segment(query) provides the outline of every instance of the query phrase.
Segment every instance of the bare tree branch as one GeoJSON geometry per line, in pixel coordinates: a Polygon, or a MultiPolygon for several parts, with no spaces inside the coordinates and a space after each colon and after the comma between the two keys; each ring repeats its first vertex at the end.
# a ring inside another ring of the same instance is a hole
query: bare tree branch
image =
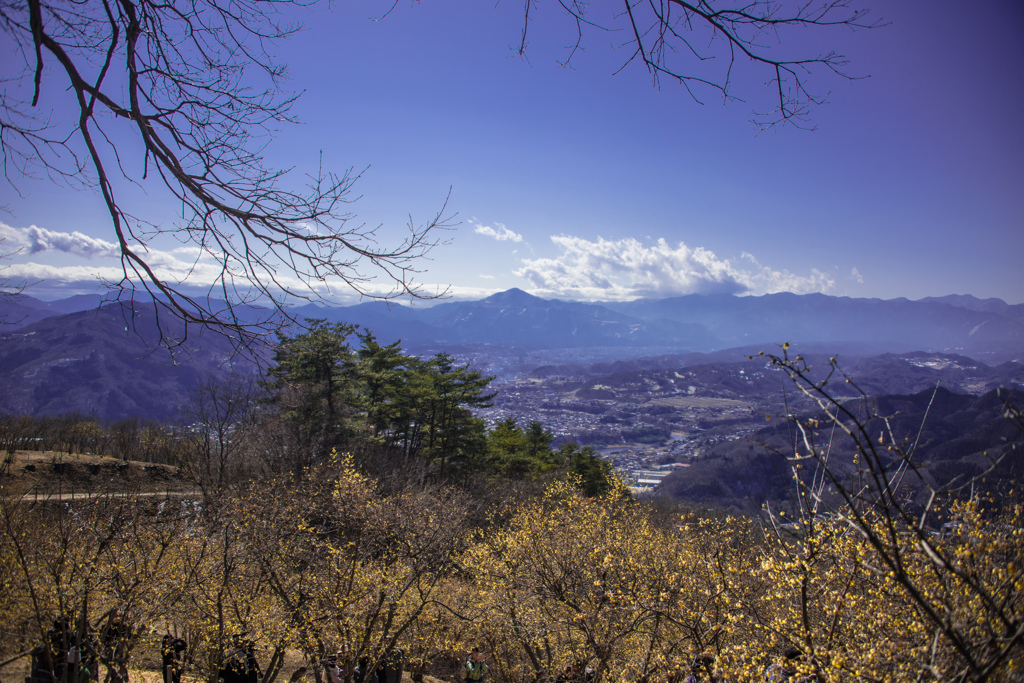
{"type": "Polygon", "coordinates": [[[445,204],[428,223],[409,223],[407,236],[397,244],[380,245],[377,227],[360,223],[348,209],[359,173],[350,169],[338,175],[320,168],[297,187],[291,170],[267,167],[262,151],[278,125],[295,121],[290,111],[296,97],[283,89],[287,71],[270,54],[275,43],[301,30],[289,13],[315,0],[172,0],[107,0],[85,3],[50,3],[43,0],[1,0],[0,26],[14,41],[22,60],[21,76],[0,83],[0,164],[11,183],[42,171],[50,178],[99,188],[120,248],[122,277],[112,285],[128,299],[155,299],[160,310],[192,325],[211,326],[245,344],[287,316],[286,301],[325,299],[335,287],[347,288],[366,298],[389,299],[400,296],[436,298],[445,292],[425,292],[416,281],[420,260],[444,240],[440,234],[450,223],[445,204]],[[128,196],[131,185],[168,193],[178,207],[178,222],[150,222],[130,212],[128,196]],[[150,252],[168,237],[197,249],[190,279],[167,274],[150,252]],[[274,304],[274,314],[253,317],[246,305],[257,302],[274,304]],[[50,103],[66,88],[73,99],[75,113],[50,103]],[[206,288],[206,295],[194,295],[196,282],[206,288]]]}
{"type": "MultiPolygon", "coordinates": [[[[947,484],[930,482],[915,459],[924,425],[914,438],[901,439],[892,427],[893,416],[882,414],[864,392],[855,386],[833,357],[824,372],[814,372],[803,356],[791,357],[785,344],[780,355],[760,353],[787,374],[797,389],[820,409],[820,413],[805,417],[787,416],[802,436],[789,457],[797,487],[797,514],[805,528],[814,528],[825,481],[842,503],[832,512],[853,533],[859,535],[875,551],[878,573],[888,575],[929,623],[937,642],[946,641],[959,654],[964,670],[956,680],[983,681],[1024,642],[1024,619],[1016,604],[1006,600],[1003,582],[994,582],[972,562],[973,553],[964,553],[961,544],[943,542],[933,534],[933,524],[943,504],[947,514],[960,515],[969,523],[977,522],[981,510],[972,488],[994,472],[1007,453],[990,455],[990,468],[962,482],[947,484]],[[957,600],[969,600],[992,628],[986,633],[953,619],[957,600]],[[846,435],[853,449],[853,467],[843,466],[830,459],[832,437],[838,432],[846,435]],[[922,505],[900,489],[907,474],[928,496],[922,505]],[[859,396],[853,399],[837,397],[835,382],[854,386],[859,396]],[[797,471],[806,464],[815,466],[810,488],[797,471]],[[817,442],[816,433],[829,430],[828,449],[817,442]],[[919,557],[927,558],[928,571],[921,571],[919,557]],[[943,591],[934,590],[936,580],[943,591]],[[964,493],[972,492],[965,502],[964,493]]],[[[1004,415],[1019,426],[1019,411],[1006,399],[1004,415]]],[[[923,416],[926,421],[934,400],[934,393],[923,416]]]]}
{"type": "MultiPolygon", "coordinates": [[[[742,100],[735,92],[739,72],[744,66],[763,76],[774,91],[774,106],[764,111],[754,111],[754,124],[764,130],[783,123],[809,128],[811,110],[826,101],[828,95],[811,89],[809,81],[818,72],[830,73],[846,79],[856,78],[845,70],[849,60],[834,51],[792,56],[793,50],[782,46],[790,40],[780,34],[789,30],[837,28],[876,28],[885,23],[870,17],[866,10],[855,8],[856,0],[832,0],[789,2],[782,0],[741,0],[735,3],[724,0],[622,0],[622,10],[604,22],[591,19],[591,15],[603,9],[606,5],[575,0],[559,0],[562,10],[576,25],[577,39],[563,63],[568,66],[582,45],[584,27],[607,32],[621,32],[625,37],[622,44],[628,55],[618,73],[634,61],[642,62],[657,87],[663,77],[681,84],[696,103],[703,103],[701,91],[715,92],[726,100],[742,100]]],[[[531,9],[537,0],[526,0],[522,36],[516,52],[525,54],[531,9]]]]}

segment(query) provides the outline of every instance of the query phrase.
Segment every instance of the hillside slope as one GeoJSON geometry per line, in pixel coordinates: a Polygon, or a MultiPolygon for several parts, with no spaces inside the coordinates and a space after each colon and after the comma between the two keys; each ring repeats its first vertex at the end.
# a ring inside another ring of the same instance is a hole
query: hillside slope
{"type": "MultiPolygon", "coordinates": [[[[981,396],[959,394],[940,388],[907,395],[884,395],[871,399],[879,414],[893,416],[890,424],[896,439],[920,440],[914,459],[925,481],[937,486],[968,482],[971,478],[987,472],[995,460],[1002,458],[1000,465],[986,477],[985,486],[1003,493],[1019,489],[1024,480],[1024,434],[1004,417],[1005,402],[1010,395],[1007,391],[991,391],[981,396]]],[[[658,493],[682,500],[740,510],[752,510],[767,502],[776,508],[790,506],[794,494],[791,468],[784,456],[793,453],[791,426],[784,421],[777,421],[753,434],[753,438],[719,444],[666,478],[658,493]]],[[[831,443],[830,464],[835,469],[852,474],[855,470],[850,444],[838,435],[831,443]]],[[[905,478],[905,493],[917,495],[922,489],[921,483],[910,476],[905,478]]],[[[816,436],[817,444],[830,444],[830,425],[823,421],[823,427],[816,436]]],[[[868,433],[881,433],[886,427],[879,422],[868,424],[868,433]]],[[[813,476],[814,463],[805,463],[802,468],[806,476],[813,476]]]]}
{"type": "MultiPolygon", "coordinates": [[[[137,416],[163,420],[173,419],[189,390],[208,377],[224,377],[232,373],[253,373],[257,367],[250,361],[235,355],[229,339],[214,333],[194,334],[172,354],[158,346],[159,337],[152,306],[112,304],[99,309],[50,317],[4,335],[0,344],[0,373],[6,380],[0,384],[0,412],[35,415],[75,413],[90,414],[103,419],[137,416]]],[[[172,337],[182,336],[180,323],[165,320],[164,333],[172,337]]]]}

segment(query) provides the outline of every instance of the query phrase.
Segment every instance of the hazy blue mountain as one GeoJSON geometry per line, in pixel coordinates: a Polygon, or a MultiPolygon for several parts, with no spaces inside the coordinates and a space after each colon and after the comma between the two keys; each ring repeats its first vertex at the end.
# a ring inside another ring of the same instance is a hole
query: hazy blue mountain
{"type": "Polygon", "coordinates": [[[332,323],[345,322],[358,325],[365,330],[370,330],[379,340],[389,343],[400,339],[405,344],[411,342],[429,342],[444,335],[442,330],[422,320],[426,309],[415,308],[384,302],[375,301],[344,307],[327,307],[311,304],[289,309],[289,314],[297,320],[312,319],[324,319],[332,323]]]}
{"type": "Polygon", "coordinates": [[[438,342],[523,345],[561,348],[596,346],[643,346],[677,345],[684,350],[696,350],[721,344],[702,326],[680,321],[657,321],[653,323],[594,304],[540,299],[518,289],[512,289],[475,302],[445,303],[424,311],[424,318],[445,332],[438,342]]]}
{"type": "Polygon", "coordinates": [[[945,297],[941,300],[856,299],[819,294],[799,295],[786,293],[752,297],[725,295],[691,295],[658,300],[644,299],[626,303],[589,303],[542,299],[515,288],[477,301],[448,302],[421,308],[373,303],[347,307],[310,309],[318,317],[359,324],[374,331],[384,341],[400,339],[409,346],[482,344],[548,348],[614,347],[675,349],[680,353],[791,342],[813,345],[860,346],[871,353],[921,351],[960,353],[995,363],[1024,357],[1024,318],[1017,318],[1019,307],[995,300],[980,301],[971,297],[945,297]]]}
{"type": "MultiPolygon", "coordinates": [[[[109,419],[136,416],[165,420],[173,419],[189,391],[208,377],[225,377],[233,372],[250,373],[257,369],[253,363],[235,356],[230,341],[221,335],[210,333],[190,333],[188,341],[172,354],[156,347],[160,336],[154,323],[153,304],[136,306],[113,304],[98,309],[53,316],[0,336],[0,411],[16,414],[61,414],[77,412],[109,419]]],[[[164,319],[166,336],[182,337],[181,324],[164,319]]]]}
{"type": "MultiPolygon", "coordinates": [[[[604,304],[614,310],[628,310],[630,314],[645,320],[660,319],[701,324],[727,346],[786,341],[815,342],[848,342],[881,344],[896,352],[913,350],[961,352],[1000,361],[1020,357],[1024,344],[1024,320],[990,310],[976,310],[954,304],[960,299],[954,296],[951,301],[894,299],[856,299],[815,294],[801,295],[782,293],[753,297],[738,297],[730,295],[692,295],[666,299],[604,304]]],[[[972,304],[978,301],[972,297],[965,301],[972,304]]],[[[1004,304],[1010,312],[1016,309],[1004,304]]]]}
{"type": "Polygon", "coordinates": [[[104,303],[112,303],[99,294],[83,294],[72,296],[64,299],[47,302],[42,302],[47,304],[49,309],[58,314],[64,314],[97,309],[104,303]]]}
{"type": "Polygon", "coordinates": [[[333,322],[349,322],[370,330],[382,341],[402,340],[406,346],[465,345],[469,344],[526,346],[546,348],[679,346],[683,351],[721,347],[721,343],[701,325],[672,320],[647,321],[595,304],[542,299],[518,289],[512,289],[477,301],[444,302],[430,307],[413,307],[376,302],[333,308],[308,306],[291,309],[293,316],[305,318],[323,318],[333,322]]]}
{"type": "MultiPolygon", "coordinates": [[[[618,370],[716,363],[778,348],[777,343],[792,341],[794,351],[859,358],[879,356],[863,367],[843,366],[866,378],[887,378],[864,388],[872,392],[916,391],[940,378],[965,391],[991,387],[1002,375],[985,370],[1002,362],[1024,359],[1024,321],[1014,318],[1017,308],[995,300],[954,297],[923,301],[863,299],[785,294],[750,297],[715,295],[601,304],[540,299],[515,288],[480,300],[416,307],[374,302],[331,308],[308,305],[291,309],[294,316],[357,324],[373,332],[382,343],[401,340],[403,348],[416,354],[445,350],[481,361],[530,349],[531,366],[519,360],[494,366],[526,373],[541,365],[647,358],[641,364],[618,366],[618,370]]],[[[0,314],[19,323],[0,327],[0,410],[35,414],[83,411],[109,418],[135,414],[164,418],[172,416],[190,388],[205,375],[256,369],[249,362],[232,360],[230,343],[218,334],[190,332],[188,345],[172,360],[164,350],[153,350],[157,339],[152,305],[108,305],[97,310],[98,298],[77,297],[57,302],[41,302],[25,295],[0,298],[0,314]]],[[[267,318],[269,310],[249,307],[239,311],[245,319],[267,318]]],[[[180,324],[164,317],[169,337],[183,336],[180,324]]]]}
{"type": "MultiPolygon", "coordinates": [[[[323,318],[333,322],[349,322],[370,330],[383,342],[401,340],[407,347],[480,344],[545,348],[660,348],[685,353],[788,342],[861,346],[873,353],[921,350],[963,354],[992,363],[1024,357],[1024,305],[1011,305],[997,299],[979,299],[969,296],[951,296],[913,301],[906,299],[858,299],[817,294],[799,295],[788,293],[743,297],[724,294],[698,295],[624,302],[586,303],[537,298],[517,288],[476,301],[461,301],[411,307],[394,303],[372,302],[340,307],[325,307],[310,304],[289,309],[294,318],[323,318]]],[[[99,297],[74,297],[62,301],[42,302],[23,294],[0,299],[0,332],[13,330],[53,315],[96,308],[99,297]]]]}
{"type": "Polygon", "coordinates": [[[974,311],[996,313],[1019,320],[1024,320],[1024,304],[1011,305],[997,298],[979,299],[970,295],[950,295],[942,297],[927,297],[919,301],[934,302],[956,306],[974,311]]]}
{"type": "Polygon", "coordinates": [[[46,318],[64,314],[95,309],[99,307],[103,300],[99,294],[77,295],[65,299],[54,301],[43,301],[23,293],[0,296],[0,332],[15,330],[46,318]]]}

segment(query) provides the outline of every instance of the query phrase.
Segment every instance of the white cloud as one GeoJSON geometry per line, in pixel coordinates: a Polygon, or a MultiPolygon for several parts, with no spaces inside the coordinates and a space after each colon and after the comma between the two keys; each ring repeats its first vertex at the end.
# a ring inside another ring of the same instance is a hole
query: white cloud
{"type": "Polygon", "coordinates": [[[119,280],[123,275],[121,267],[111,266],[58,266],[31,262],[10,264],[5,271],[5,275],[13,278],[22,279],[53,281],[64,283],[82,283],[88,281],[96,283],[100,280],[113,281],[119,280]]]}
{"type": "Polygon", "coordinates": [[[864,283],[864,279],[862,275],[855,266],[851,271],[851,278],[855,280],[857,283],[862,284],[864,283]]]}
{"type": "MultiPolygon", "coordinates": [[[[118,282],[126,276],[120,264],[121,251],[118,244],[76,232],[63,232],[37,227],[17,228],[0,222],[0,253],[9,255],[14,262],[4,264],[4,277],[77,284],[92,281],[118,282]],[[47,254],[62,253],[94,260],[101,260],[99,264],[56,265],[46,262],[47,254]],[[27,259],[33,256],[41,256],[42,263],[27,259]]],[[[223,267],[216,255],[194,245],[183,245],[168,251],[133,244],[132,246],[159,278],[171,283],[184,283],[202,287],[214,284],[223,273],[223,267]]],[[[237,275],[241,270],[235,265],[231,270],[237,275]]],[[[128,278],[135,279],[130,272],[128,278]]]]}
{"type": "Polygon", "coordinates": [[[523,236],[509,229],[504,225],[500,223],[494,223],[498,227],[495,228],[470,221],[470,224],[474,225],[474,232],[483,235],[490,237],[498,241],[509,241],[519,243],[523,241],[523,236]]]}
{"type": "MultiPolygon", "coordinates": [[[[126,276],[120,265],[55,265],[29,261],[8,264],[2,272],[4,278],[14,281],[25,280],[34,283],[32,292],[46,292],[60,298],[70,294],[101,291],[122,282],[126,276]]],[[[243,272],[236,268],[225,274],[221,264],[205,254],[199,261],[184,261],[175,259],[170,253],[151,250],[147,254],[148,261],[160,279],[175,286],[181,292],[197,296],[220,296],[219,278],[223,275],[228,281],[228,290],[235,296],[243,296],[253,292],[243,272]]],[[[306,282],[293,275],[278,273],[272,289],[281,294],[280,286],[287,287],[290,294],[283,299],[293,301],[306,300],[332,303],[338,305],[351,305],[365,300],[345,282],[334,278],[326,282],[306,282]]],[[[438,296],[464,298],[479,298],[495,293],[497,289],[480,287],[458,288],[439,283],[420,283],[420,291],[426,297],[438,296]]],[[[390,282],[373,283],[361,283],[368,296],[389,297],[394,294],[394,286],[390,282]]],[[[126,289],[141,287],[139,277],[129,271],[126,289]]],[[[435,300],[427,298],[418,304],[432,304],[435,300]]],[[[399,297],[397,301],[406,302],[406,297],[399,297]]]]}
{"type": "MultiPolygon", "coordinates": [[[[44,291],[65,296],[69,293],[101,291],[105,286],[115,285],[127,279],[126,287],[141,286],[139,275],[122,268],[117,245],[76,232],[68,233],[37,228],[15,228],[0,222],[0,258],[0,274],[7,280],[32,282],[35,292],[44,291]],[[68,258],[52,259],[58,252],[80,257],[67,264],[68,258]]],[[[241,263],[230,261],[226,270],[220,255],[193,245],[181,245],[169,250],[134,246],[159,278],[181,291],[200,296],[208,294],[213,286],[217,295],[222,279],[226,280],[228,289],[237,294],[251,288],[241,263]]],[[[274,283],[265,282],[273,289],[287,288],[294,295],[352,305],[364,299],[349,284],[333,277],[326,282],[305,281],[284,266],[274,276],[274,283]]],[[[380,282],[360,282],[361,287],[368,295],[383,297],[394,294],[394,283],[385,280],[380,282]]],[[[446,283],[421,283],[421,291],[427,297],[454,293],[446,283]]],[[[470,288],[466,292],[483,292],[482,297],[494,293],[494,289],[470,288]]]]}
{"type": "MultiPolygon", "coordinates": [[[[115,286],[124,281],[126,289],[142,287],[141,278],[130,271],[126,274],[119,265],[55,265],[29,261],[8,264],[3,271],[3,277],[15,281],[23,280],[34,283],[32,291],[96,291],[115,286]]],[[[151,252],[147,255],[157,277],[181,291],[194,295],[207,295],[213,287],[215,297],[219,292],[219,278],[223,275],[228,281],[228,289],[237,295],[252,290],[242,272],[224,273],[220,264],[210,259],[198,262],[186,262],[173,259],[167,252],[151,252]]],[[[329,299],[342,298],[353,304],[358,300],[343,283],[337,283],[333,288],[320,284],[312,289],[296,277],[278,276],[276,281],[296,292],[308,292],[314,297],[322,295],[329,299]],[[333,296],[335,290],[340,293],[340,297],[333,296]]]]}
{"type": "Polygon", "coordinates": [[[199,258],[204,253],[202,248],[195,246],[182,246],[173,249],[171,253],[183,256],[188,258],[195,259],[199,258]]]}
{"type": "Polygon", "coordinates": [[[483,274],[479,274],[479,277],[485,279],[495,279],[495,275],[483,274]]]}
{"type": "Polygon", "coordinates": [[[815,268],[807,275],[797,275],[785,270],[775,270],[759,264],[756,258],[746,252],[741,256],[752,265],[743,267],[719,258],[711,251],[700,247],[692,248],[681,242],[674,247],[661,238],[649,246],[633,238],[611,241],[600,238],[594,241],[572,236],[561,235],[550,238],[563,252],[556,258],[522,259],[523,267],[513,273],[528,280],[536,295],[588,300],[628,300],[641,297],[664,297],[695,293],[761,294],[785,291],[797,293],[827,292],[835,285],[833,279],[815,268]]]}
{"type": "Polygon", "coordinates": [[[116,257],[120,255],[120,250],[117,244],[89,236],[76,231],[69,233],[50,230],[33,226],[26,228],[17,228],[0,223],[0,235],[3,239],[6,247],[20,249],[21,253],[34,254],[55,251],[91,258],[116,257]]]}

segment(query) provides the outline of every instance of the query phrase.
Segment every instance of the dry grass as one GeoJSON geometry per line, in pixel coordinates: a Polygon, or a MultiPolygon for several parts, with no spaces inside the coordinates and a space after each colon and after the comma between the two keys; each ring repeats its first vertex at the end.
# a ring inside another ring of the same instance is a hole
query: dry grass
{"type": "Polygon", "coordinates": [[[6,495],[41,495],[100,493],[145,493],[151,495],[168,492],[181,494],[194,492],[194,487],[183,478],[176,467],[133,461],[122,462],[114,457],[83,454],[73,454],[51,451],[20,451],[5,457],[0,472],[0,482],[6,495]]]}

